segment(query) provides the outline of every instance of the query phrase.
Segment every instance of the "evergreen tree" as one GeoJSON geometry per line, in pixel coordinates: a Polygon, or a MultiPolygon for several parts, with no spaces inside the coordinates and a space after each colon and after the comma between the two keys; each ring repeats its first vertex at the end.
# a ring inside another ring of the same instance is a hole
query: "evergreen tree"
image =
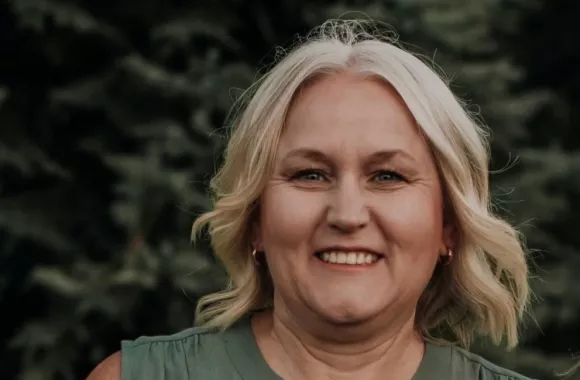
{"type": "Polygon", "coordinates": [[[522,348],[508,354],[481,344],[478,350],[495,361],[540,379],[554,378],[554,372],[572,365],[571,352],[580,350],[580,285],[574,274],[580,269],[580,241],[575,226],[580,225],[580,143],[576,123],[580,85],[577,72],[570,69],[579,57],[570,28],[580,10],[562,1],[371,1],[289,1],[228,0],[189,2],[146,0],[137,5],[129,1],[15,0],[6,4],[0,24],[4,53],[0,65],[0,305],[4,319],[0,332],[0,378],[35,379],[82,379],[98,361],[118,349],[120,340],[148,334],[170,333],[192,325],[195,301],[202,295],[222,285],[226,277],[205,243],[193,248],[188,238],[194,216],[210,207],[206,184],[218,165],[224,141],[224,120],[234,98],[256,78],[256,70],[271,63],[277,45],[287,46],[296,35],[329,18],[355,10],[394,26],[409,49],[436,63],[451,81],[454,90],[493,129],[493,187],[497,210],[520,227],[537,263],[533,285],[539,298],[532,310],[539,326],[529,323],[522,348]]]}

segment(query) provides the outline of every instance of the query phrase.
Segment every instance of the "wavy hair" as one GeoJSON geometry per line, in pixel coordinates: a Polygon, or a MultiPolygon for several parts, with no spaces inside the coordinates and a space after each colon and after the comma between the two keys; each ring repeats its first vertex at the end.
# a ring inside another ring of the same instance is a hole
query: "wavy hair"
{"type": "Polygon", "coordinates": [[[457,232],[452,265],[438,266],[417,305],[416,327],[427,341],[455,343],[467,349],[475,336],[488,336],[497,344],[505,341],[509,348],[517,345],[519,323],[526,309],[529,297],[528,269],[524,247],[517,231],[505,221],[494,215],[489,193],[488,173],[489,151],[487,130],[453,94],[444,78],[422,59],[399,46],[393,34],[380,31],[376,23],[356,20],[330,20],[316,28],[288,52],[244,93],[236,107],[223,164],[210,183],[214,204],[213,209],[197,218],[193,225],[193,240],[207,226],[215,256],[222,262],[230,278],[226,289],[201,297],[196,310],[196,325],[224,330],[248,312],[271,305],[272,283],[255,265],[252,256],[250,228],[261,195],[269,178],[288,110],[296,93],[309,82],[322,75],[336,75],[346,70],[384,82],[396,90],[407,106],[431,149],[443,183],[446,214],[451,215],[457,232]]]}

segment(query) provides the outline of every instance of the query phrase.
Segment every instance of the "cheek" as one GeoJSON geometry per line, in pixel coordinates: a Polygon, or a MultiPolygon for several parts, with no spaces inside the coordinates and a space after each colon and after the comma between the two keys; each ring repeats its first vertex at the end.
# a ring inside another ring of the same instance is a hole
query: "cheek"
{"type": "Polygon", "coordinates": [[[317,199],[316,194],[299,191],[295,189],[283,186],[276,186],[266,190],[262,198],[260,213],[261,236],[265,249],[276,250],[294,248],[308,243],[314,231],[322,213],[321,206],[321,202],[317,199]]]}
{"type": "Polygon", "coordinates": [[[401,194],[393,198],[381,208],[380,215],[385,229],[402,251],[410,257],[417,259],[428,253],[436,253],[442,240],[443,226],[441,202],[436,193],[425,192],[415,189],[415,191],[400,192],[401,194]]]}

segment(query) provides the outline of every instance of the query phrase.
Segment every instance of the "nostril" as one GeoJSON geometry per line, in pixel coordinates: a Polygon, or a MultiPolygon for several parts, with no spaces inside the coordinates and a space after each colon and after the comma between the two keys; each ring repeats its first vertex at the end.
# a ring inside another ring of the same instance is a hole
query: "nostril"
{"type": "Polygon", "coordinates": [[[337,218],[329,220],[329,225],[333,228],[344,232],[348,232],[360,229],[365,227],[368,223],[367,221],[359,218],[337,218]]]}
{"type": "Polygon", "coordinates": [[[343,231],[349,231],[362,228],[368,224],[370,220],[370,214],[368,209],[362,204],[357,205],[356,201],[348,205],[339,205],[332,208],[328,211],[327,218],[328,224],[334,228],[343,231]]]}

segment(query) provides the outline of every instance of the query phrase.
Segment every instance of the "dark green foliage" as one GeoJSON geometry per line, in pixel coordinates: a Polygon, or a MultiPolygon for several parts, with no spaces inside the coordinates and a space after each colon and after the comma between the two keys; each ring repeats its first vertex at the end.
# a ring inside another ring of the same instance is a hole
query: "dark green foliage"
{"type": "Polygon", "coordinates": [[[525,235],[535,261],[533,286],[538,298],[532,311],[537,323],[528,323],[521,348],[509,354],[481,345],[479,350],[494,361],[544,380],[573,365],[573,354],[580,352],[580,215],[579,52],[576,39],[580,6],[566,0],[442,1],[259,1],[255,0],[181,1],[102,1],[14,0],[3,7],[0,27],[3,53],[0,62],[0,308],[4,320],[0,328],[0,379],[82,379],[98,361],[119,348],[119,341],[143,335],[174,332],[192,324],[194,305],[199,296],[224,283],[223,270],[214,262],[206,246],[192,247],[189,241],[191,223],[199,212],[208,208],[207,183],[218,164],[223,142],[225,117],[236,95],[253,81],[257,70],[271,63],[275,45],[288,45],[294,36],[327,19],[355,9],[395,27],[407,47],[435,61],[452,81],[454,91],[493,128],[493,188],[497,210],[518,225],[525,235]]]}

